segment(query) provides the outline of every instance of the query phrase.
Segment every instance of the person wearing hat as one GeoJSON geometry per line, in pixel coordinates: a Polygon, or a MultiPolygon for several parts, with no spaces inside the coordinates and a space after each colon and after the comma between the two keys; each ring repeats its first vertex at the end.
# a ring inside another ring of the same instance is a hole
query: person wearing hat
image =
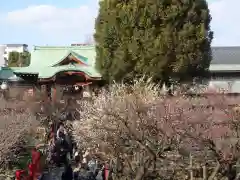
{"type": "Polygon", "coordinates": [[[65,139],[65,137],[67,134],[66,130],[63,123],[61,121],[58,126],[57,135],[56,133],[57,139],[65,139]]]}

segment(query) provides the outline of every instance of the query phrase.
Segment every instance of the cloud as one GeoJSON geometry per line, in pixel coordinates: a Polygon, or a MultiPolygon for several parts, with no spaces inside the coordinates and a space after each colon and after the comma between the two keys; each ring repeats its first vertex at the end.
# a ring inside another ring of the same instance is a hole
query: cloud
{"type": "MultiPolygon", "coordinates": [[[[17,10],[7,13],[4,17],[6,25],[14,29],[18,29],[35,35],[30,36],[35,38],[31,41],[39,42],[39,37],[45,38],[46,43],[54,42],[59,44],[67,42],[80,41],[84,40],[85,36],[94,33],[94,24],[98,11],[98,0],[88,0],[86,5],[70,8],[59,8],[54,6],[48,5],[30,6],[24,9],[17,10]]],[[[220,45],[224,46],[233,45],[240,45],[240,35],[239,31],[240,25],[240,21],[237,20],[240,16],[240,11],[237,9],[240,5],[240,0],[209,0],[209,6],[211,13],[212,17],[212,21],[211,25],[214,32],[214,36],[213,45],[220,45]]]]}
{"type": "Polygon", "coordinates": [[[82,37],[94,33],[94,25],[95,19],[97,15],[98,9],[98,0],[89,0],[88,4],[77,7],[69,8],[60,8],[50,5],[46,5],[30,6],[24,9],[17,10],[10,12],[9,11],[5,17],[5,23],[14,28],[24,29],[33,32],[31,33],[37,32],[44,36],[44,37],[48,37],[64,39],[75,36],[82,37]]]}
{"type": "Polygon", "coordinates": [[[240,23],[239,19],[240,15],[239,7],[240,5],[240,1],[238,0],[215,0],[214,2],[210,3],[209,4],[210,11],[212,16],[212,21],[211,25],[214,32],[214,36],[213,45],[225,46],[229,46],[240,45],[240,35],[239,31],[240,27],[240,23]]]}

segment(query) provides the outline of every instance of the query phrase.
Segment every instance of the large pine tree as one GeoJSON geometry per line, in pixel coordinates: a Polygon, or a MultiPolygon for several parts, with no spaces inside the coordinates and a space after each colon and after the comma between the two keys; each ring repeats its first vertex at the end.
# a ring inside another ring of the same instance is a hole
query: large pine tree
{"type": "Polygon", "coordinates": [[[102,0],[100,3],[100,8],[95,27],[96,31],[95,36],[97,56],[96,61],[96,67],[102,74],[104,79],[110,82],[113,80],[117,81],[126,80],[131,80],[137,77],[145,76],[153,78],[156,81],[166,82],[172,79],[179,81],[204,76],[208,69],[211,59],[211,43],[213,34],[210,28],[211,17],[206,0],[102,0]]]}
{"type": "Polygon", "coordinates": [[[8,61],[7,63],[8,67],[24,67],[29,66],[30,62],[31,54],[28,52],[21,52],[21,53],[13,51],[14,52],[10,52],[8,57],[8,61]]]}

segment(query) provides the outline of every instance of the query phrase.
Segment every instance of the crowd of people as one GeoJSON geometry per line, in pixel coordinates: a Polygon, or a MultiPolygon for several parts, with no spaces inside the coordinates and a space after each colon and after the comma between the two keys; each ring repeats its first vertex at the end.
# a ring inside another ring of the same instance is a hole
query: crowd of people
{"type": "Polygon", "coordinates": [[[54,134],[54,125],[52,124],[51,132],[50,135],[48,159],[49,163],[58,166],[64,166],[65,170],[62,175],[62,180],[106,180],[105,166],[99,163],[94,155],[93,151],[89,148],[85,150],[78,150],[77,146],[70,137],[70,135],[63,123],[59,123],[54,134]],[[71,167],[75,167],[74,169],[71,167]]]}
{"type": "MultiPolygon", "coordinates": [[[[56,168],[64,167],[64,171],[61,175],[61,179],[64,180],[108,180],[106,172],[106,166],[100,163],[94,155],[93,151],[89,148],[85,150],[78,150],[77,146],[70,137],[69,133],[63,122],[59,122],[58,124],[50,123],[50,130],[48,134],[48,146],[47,153],[46,164],[48,168],[53,167],[58,167],[56,168]]],[[[33,180],[38,179],[45,180],[44,174],[42,172],[40,160],[42,155],[37,147],[33,149],[32,154],[32,158],[31,162],[28,166],[28,176],[24,175],[24,171],[22,170],[16,171],[16,180],[33,180]]]]}

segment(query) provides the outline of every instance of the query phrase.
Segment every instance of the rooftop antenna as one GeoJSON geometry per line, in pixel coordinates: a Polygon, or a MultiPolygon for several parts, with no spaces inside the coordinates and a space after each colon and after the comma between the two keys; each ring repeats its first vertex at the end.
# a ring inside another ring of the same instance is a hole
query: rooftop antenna
{"type": "Polygon", "coordinates": [[[93,35],[91,34],[87,34],[89,35],[86,35],[85,39],[84,44],[89,45],[93,45],[94,43],[93,35]]]}

